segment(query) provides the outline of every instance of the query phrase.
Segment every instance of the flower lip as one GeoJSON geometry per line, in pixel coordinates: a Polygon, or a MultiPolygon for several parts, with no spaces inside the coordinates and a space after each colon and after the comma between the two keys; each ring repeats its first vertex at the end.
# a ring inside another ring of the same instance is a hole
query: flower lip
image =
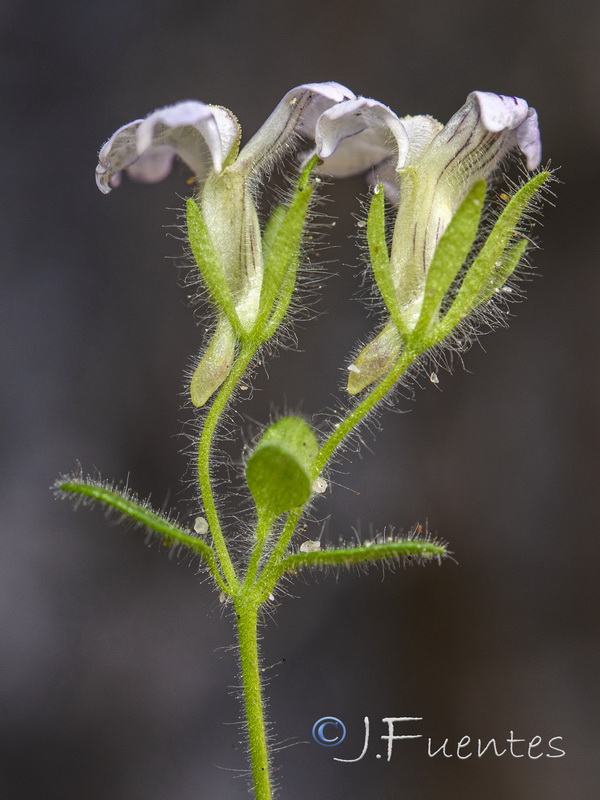
{"type": "MultiPolygon", "coordinates": [[[[100,150],[95,180],[101,192],[107,193],[120,184],[123,172],[127,172],[131,179],[143,182],[156,182],[162,180],[171,169],[175,155],[188,165],[200,182],[212,171],[219,173],[239,143],[240,129],[237,120],[231,112],[224,108],[188,100],[156,110],[143,120],[137,120],[119,128],[100,150]]],[[[261,128],[243,149],[235,163],[238,170],[243,170],[256,175],[300,135],[314,140],[317,123],[322,113],[334,105],[356,97],[349,89],[336,82],[302,84],[286,94],[261,128]]]]}
{"type": "Polygon", "coordinates": [[[317,154],[326,162],[320,171],[335,177],[345,177],[366,172],[378,164],[388,159],[394,153],[399,162],[404,160],[409,148],[408,136],[401,122],[393,111],[378,101],[363,97],[354,98],[333,106],[318,119],[315,137],[317,154]]]}
{"type": "Polygon", "coordinates": [[[530,107],[526,101],[518,97],[501,95],[489,92],[475,91],[468,96],[467,103],[472,99],[476,101],[478,105],[482,126],[491,133],[513,133],[512,145],[517,147],[525,157],[527,169],[531,171],[537,168],[541,160],[541,140],[536,109],[530,107]]]}
{"type": "Polygon", "coordinates": [[[107,193],[119,185],[124,171],[134,180],[142,182],[156,182],[161,180],[169,173],[175,155],[185,162],[200,180],[212,169],[220,171],[226,158],[239,139],[239,126],[235,117],[227,110],[217,106],[210,106],[198,101],[185,101],[157,110],[143,120],[137,120],[118,129],[100,150],[95,180],[101,192],[107,193]]]}

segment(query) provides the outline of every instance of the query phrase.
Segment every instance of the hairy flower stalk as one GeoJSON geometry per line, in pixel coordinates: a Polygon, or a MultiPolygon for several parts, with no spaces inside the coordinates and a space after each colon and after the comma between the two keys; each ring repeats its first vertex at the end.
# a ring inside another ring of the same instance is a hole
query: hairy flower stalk
{"type": "Polygon", "coordinates": [[[164,108],[117,130],[100,151],[95,180],[104,194],[119,186],[124,172],[134,181],[157,182],[169,174],[176,156],[192,170],[196,189],[185,205],[189,246],[213,311],[214,328],[189,383],[192,405],[207,408],[200,421],[196,467],[202,514],[191,531],[114,486],[79,474],[58,480],[58,495],[105,506],[156,535],[163,544],[176,545],[195,555],[235,614],[254,795],[257,800],[270,800],[273,795],[264,713],[257,631],[262,607],[271,602],[280,580],[303,569],[397,561],[403,559],[440,560],[446,547],[426,536],[399,538],[384,532],[370,542],[331,548],[314,541],[299,542],[298,523],[327,487],[326,469],[338,450],[390,392],[418,357],[442,341],[500,290],[518,265],[527,242],[520,232],[521,221],[549,177],[539,172],[511,197],[485,238],[480,229],[488,182],[505,156],[514,149],[524,154],[528,170],[536,170],[541,156],[536,112],[521,99],[474,91],[445,127],[429,116],[400,117],[379,102],[359,96],[333,82],[301,85],[287,93],[258,132],[242,147],[238,119],[226,109],[191,100],[164,108]],[[287,318],[297,280],[307,216],[315,187],[313,170],[337,177],[364,174],[374,188],[366,226],[371,269],[387,313],[383,326],[349,367],[348,393],[365,392],[325,436],[299,416],[284,416],[265,428],[252,447],[243,468],[255,524],[243,559],[235,555],[214,492],[212,448],[215,436],[250,364],[287,318]],[[286,204],[275,207],[262,227],[256,205],[269,169],[292,148],[304,149],[293,190],[286,204]],[[397,207],[391,237],[386,224],[385,201],[397,207]]]}

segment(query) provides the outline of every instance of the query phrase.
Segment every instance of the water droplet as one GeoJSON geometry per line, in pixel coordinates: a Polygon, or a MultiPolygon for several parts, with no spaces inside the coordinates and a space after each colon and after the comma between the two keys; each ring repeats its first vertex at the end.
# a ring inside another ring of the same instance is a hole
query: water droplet
{"type": "Polygon", "coordinates": [[[312,489],[315,493],[320,494],[324,493],[326,490],[328,485],[326,480],[322,477],[318,477],[314,482],[312,486],[312,489]]]}
{"type": "Polygon", "coordinates": [[[503,286],[501,290],[505,293],[512,293],[513,291],[513,289],[511,287],[507,286],[503,286]]]}
{"type": "Polygon", "coordinates": [[[194,529],[195,533],[201,536],[205,535],[208,532],[209,528],[208,524],[205,518],[201,517],[196,517],[194,524],[194,529]]]}
{"type": "Polygon", "coordinates": [[[365,220],[359,220],[357,223],[357,227],[363,229],[361,228],[365,228],[367,224],[365,220]]]}
{"type": "Polygon", "coordinates": [[[360,372],[360,368],[359,368],[354,364],[350,364],[347,368],[348,371],[350,372],[359,374],[360,372]]]}
{"type": "Polygon", "coordinates": [[[430,381],[435,384],[439,384],[439,378],[437,374],[438,373],[432,372],[429,377],[430,381]]]}
{"type": "Polygon", "coordinates": [[[313,541],[307,540],[302,543],[300,547],[300,552],[306,553],[317,552],[321,550],[321,545],[320,541],[313,541]]]}

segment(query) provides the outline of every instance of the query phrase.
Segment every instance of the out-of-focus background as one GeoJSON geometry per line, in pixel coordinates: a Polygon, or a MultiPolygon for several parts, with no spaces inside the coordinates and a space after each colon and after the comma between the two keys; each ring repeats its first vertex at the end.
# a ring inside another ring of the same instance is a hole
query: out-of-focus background
{"type": "MultiPolygon", "coordinates": [[[[279,779],[284,800],[311,798],[445,800],[591,800],[599,794],[598,636],[600,585],[598,578],[598,239],[600,5],[584,0],[564,4],[527,0],[499,3],[326,0],[241,2],[6,0],[0,5],[2,111],[1,140],[1,513],[0,797],[7,800],[229,800],[246,797],[235,652],[226,612],[194,571],[92,512],[53,501],[48,488],[58,473],[81,467],[122,481],[160,505],[168,499],[184,516],[194,510],[179,476],[186,470],[182,374],[202,340],[178,281],[181,250],[173,225],[188,189],[183,168],[159,186],[124,186],[104,198],[92,180],[97,148],[118,126],[175,100],[196,98],[230,107],[250,136],[289,88],[307,81],[336,80],[405,114],[430,113],[445,122],[474,88],[523,96],[539,110],[546,159],[560,167],[556,209],[548,205],[527,301],[514,307],[510,329],[483,338],[455,371],[395,402],[400,414],[384,414],[384,431],[354,458],[318,509],[330,541],[420,522],[451,544],[455,560],[424,568],[297,580],[264,630],[264,653],[279,779]],[[517,739],[541,738],[540,758],[427,756],[426,738],[451,753],[463,736],[505,742],[511,731],[517,739]],[[423,717],[397,733],[421,733],[424,739],[396,742],[391,763],[376,758],[385,717],[423,717]],[[315,719],[338,716],[348,727],[348,739],[337,749],[320,748],[310,737],[315,719]],[[370,718],[373,747],[359,764],[336,763],[361,752],[364,716],[370,718]],[[548,759],[550,738],[561,736],[565,757],[548,759]]],[[[256,381],[253,399],[239,405],[241,427],[268,420],[271,409],[299,409],[310,416],[334,401],[347,352],[374,324],[356,297],[360,256],[353,236],[363,183],[358,179],[330,187],[337,222],[322,260],[334,260],[336,276],[325,284],[321,318],[299,331],[300,353],[283,352],[256,381]]]]}

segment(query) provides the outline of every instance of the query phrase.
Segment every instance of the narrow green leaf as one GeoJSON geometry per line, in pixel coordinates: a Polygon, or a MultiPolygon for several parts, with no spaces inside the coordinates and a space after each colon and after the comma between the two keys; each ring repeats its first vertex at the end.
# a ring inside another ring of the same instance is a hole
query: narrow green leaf
{"type": "Polygon", "coordinates": [[[268,519],[273,519],[281,514],[303,505],[310,499],[312,492],[312,478],[311,467],[318,450],[318,443],[310,426],[301,417],[283,417],[267,428],[256,445],[246,464],[246,480],[255,501],[259,516],[268,519]]]}
{"type": "Polygon", "coordinates": [[[452,218],[436,248],[432,262],[428,270],[421,313],[412,336],[418,341],[426,332],[438,312],[444,297],[463,266],[473,246],[480,223],[487,185],[483,180],[476,183],[452,218]]]}
{"type": "Polygon", "coordinates": [[[504,254],[511,245],[511,240],[516,233],[522,217],[550,177],[550,173],[542,172],[532,178],[518,190],[508,203],[488,236],[481,250],[468,270],[455,299],[448,311],[434,331],[435,341],[439,341],[450,333],[472,310],[478,306],[494,273],[502,266],[504,254]]]}
{"type": "Polygon", "coordinates": [[[349,566],[357,564],[390,560],[408,557],[432,558],[444,556],[446,552],[445,546],[433,542],[417,540],[406,540],[402,541],[392,541],[339,549],[328,549],[305,553],[301,552],[288,556],[280,562],[281,573],[292,572],[305,568],[331,566],[349,566]]]}
{"type": "Polygon", "coordinates": [[[377,184],[372,195],[367,221],[367,239],[369,250],[371,268],[381,295],[400,334],[406,338],[407,330],[403,318],[390,271],[390,262],[386,237],[385,214],[385,198],[382,184],[377,184]]]}
{"type": "Polygon", "coordinates": [[[231,325],[239,336],[243,336],[243,330],[235,306],[232,295],[221,264],[213,246],[207,227],[201,212],[194,198],[188,198],[186,206],[188,236],[192,253],[209,292],[211,299],[218,309],[226,315],[231,325]]]}
{"type": "Polygon", "coordinates": [[[176,525],[166,517],[152,510],[145,504],[140,503],[128,492],[114,490],[90,479],[85,480],[72,478],[67,480],[60,480],[54,487],[59,496],[70,496],[74,498],[80,498],[85,502],[92,504],[97,502],[127,517],[134,523],[145,527],[159,535],[164,543],[169,545],[176,542],[203,558],[221,589],[227,590],[219,572],[213,550],[207,543],[193,536],[176,525]]]}

